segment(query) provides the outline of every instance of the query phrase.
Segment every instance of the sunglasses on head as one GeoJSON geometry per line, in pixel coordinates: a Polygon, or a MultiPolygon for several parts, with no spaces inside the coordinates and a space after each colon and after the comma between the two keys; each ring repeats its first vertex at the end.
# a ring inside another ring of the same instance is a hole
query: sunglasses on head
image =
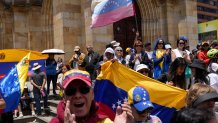
{"type": "Polygon", "coordinates": [[[87,86],[82,86],[77,89],[75,88],[70,88],[66,90],[65,89],[65,93],[68,97],[69,96],[75,95],[78,90],[81,94],[85,94],[89,93],[91,88],[87,86]]]}

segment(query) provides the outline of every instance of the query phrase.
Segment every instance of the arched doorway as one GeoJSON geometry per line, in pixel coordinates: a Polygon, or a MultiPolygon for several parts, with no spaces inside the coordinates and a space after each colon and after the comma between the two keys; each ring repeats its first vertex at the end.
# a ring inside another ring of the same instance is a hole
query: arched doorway
{"type": "Polygon", "coordinates": [[[119,21],[113,24],[114,40],[118,41],[123,49],[124,50],[128,47],[132,47],[133,45],[137,30],[138,30],[140,35],[142,34],[141,31],[141,16],[139,8],[137,4],[135,3],[136,16],[126,18],[119,21]],[[136,22],[137,19],[137,24],[136,22]]]}

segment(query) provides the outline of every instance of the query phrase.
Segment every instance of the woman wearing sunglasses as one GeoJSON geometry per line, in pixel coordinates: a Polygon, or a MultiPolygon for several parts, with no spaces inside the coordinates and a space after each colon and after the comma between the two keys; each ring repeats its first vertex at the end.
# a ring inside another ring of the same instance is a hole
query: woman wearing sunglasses
{"type": "Polygon", "coordinates": [[[157,116],[151,115],[150,114],[152,110],[154,107],[152,103],[150,101],[149,92],[148,94],[147,90],[142,87],[138,86],[131,88],[128,92],[128,102],[130,103],[132,111],[132,113],[134,117],[134,122],[132,123],[162,123],[162,122],[157,116]]]}
{"type": "MultiPolygon", "coordinates": [[[[64,74],[63,86],[64,90],[64,100],[59,103],[57,109],[57,116],[50,121],[50,123],[112,123],[112,121],[105,115],[101,115],[97,113],[98,107],[95,102],[94,99],[94,93],[92,87],[92,81],[91,81],[89,73],[85,71],[75,70],[70,70],[64,74]]],[[[127,102],[123,104],[122,105],[122,109],[121,107],[117,108],[116,116],[114,122],[117,123],[126,123],[131,122],[133,118],[131,108],[130,110],[130,106],[127,102]]]]}

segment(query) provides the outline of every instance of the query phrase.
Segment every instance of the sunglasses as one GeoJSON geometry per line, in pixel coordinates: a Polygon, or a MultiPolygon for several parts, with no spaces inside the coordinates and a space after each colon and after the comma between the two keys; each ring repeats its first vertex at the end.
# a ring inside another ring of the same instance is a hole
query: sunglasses
{"type": "Polygon", "coordinates": [[[141,73],[149,73],[149,71],[145,70],[141,70],[137,72],[141,73]]]}
{"type": "Polygon", "coordinates": [[[82,86],[78,88],[78,90],[76,88],[70,88],[66,90],[65,89],[65,93],[68,97],[69,96],[75,95],[77,91],[79,91],[81,94],[85,94],[89,93],[91,88],[87,86],[82,86]]]}
{"type": "Polygon", "coordinates": [[[139,115],[146,113],[150,113],[152,109],[153,108],[149,109],[151,108],[147,109],[146,109],[142,111],[138,111],[136,110],[139,115]]]}
{"type": "Polygon", "coordinates": [[[158,43],[159,45],[163,45],[163,43],[158,43]]]}
{"type": "Polygon", "coordinates": [[[117,50],[115,51],[123,52],[123,50],[117,50]]]}
{"type": "Polygon", "coordinates": [[[183,42],[179,42],[179,44],[186,44],[183,42]]]}

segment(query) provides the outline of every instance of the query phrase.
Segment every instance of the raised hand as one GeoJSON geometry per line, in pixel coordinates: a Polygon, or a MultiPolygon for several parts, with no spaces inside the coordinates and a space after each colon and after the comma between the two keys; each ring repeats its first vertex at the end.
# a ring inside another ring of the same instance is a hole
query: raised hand
{"type": "Polygon", "coordinates": [[[131,108],[129,103],[128,102],[124,102],[124,104],[120,105],[123,107],[118,106],[116,111],[116,115],[114,121],[114,123],[132,123],[134,118],[133,117],[131,108]]]}
{"type": "Polygon", "coordinates": [[[65,109],[64,114],[64,123],[76,123],[76,121],[75,114],[71,114],[70,109],[70,102],[71,101],[67,100],[65,109]]]}

